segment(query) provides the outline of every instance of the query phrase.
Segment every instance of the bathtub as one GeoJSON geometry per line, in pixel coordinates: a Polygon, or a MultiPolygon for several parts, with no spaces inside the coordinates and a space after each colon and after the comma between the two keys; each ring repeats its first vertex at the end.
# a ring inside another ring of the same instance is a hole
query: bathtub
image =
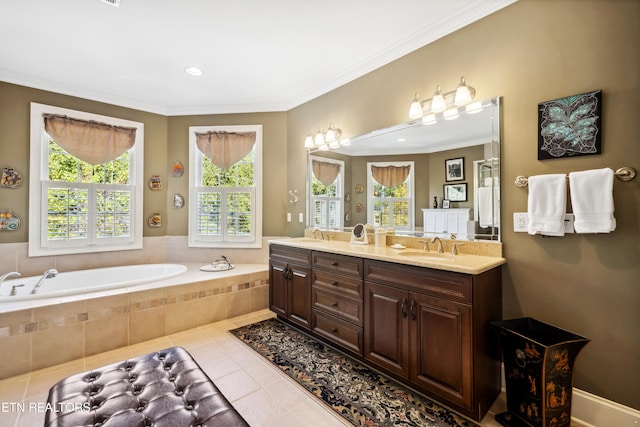
{"type": "Polygon", "coordinates": [[[187,266],[180,264],[141,264],[65,272],[61,272],[57,276],[46,279],[35,294],[30,293],[42,276],[20,277],[4,281],[0,286],[0,304],[13,302],[56,298],[82,294],[87,294],[114,289],[127,288],[146,283],[159,281],[179,275],[187,271],[187,266]],[[10,295],[13,286],[16,286],[16,295],[10,295]]]}

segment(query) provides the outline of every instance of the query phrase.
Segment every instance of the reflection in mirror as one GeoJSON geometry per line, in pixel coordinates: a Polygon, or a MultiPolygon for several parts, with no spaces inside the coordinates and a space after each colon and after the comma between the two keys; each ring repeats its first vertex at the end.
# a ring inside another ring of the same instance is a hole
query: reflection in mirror
{"type": "Polygon", "coordinates": [[[481,101],[482,109],[469,112],[460,107],[457,119],[447,120],[440,113],[435,124],[424,124],[421,118],[352,138],[349,145],[326,151],[311,150],[308,157],[307,216],[310,227],[351,229],[357,223],[372,223],[376,226],[394,228],[401,234],[449,237],[455,232],[457,239],[474,239],[500,241],[500,97],[481,101]],[[415,217],[411,229],[396,226],[409,220],[400,213],[394,215],[380,215],[380,207],[371,196],[381,184],[374,179],[372,183],[368,178],[371,174],[371,164],[402,165],[412,161],[414,193],[411,202],[412,210],[405,215],[415,217]],[[342,191],[339,195],[319,194],[318,187],[312,188],[314,182],[318,180],[312,165],[313,161],[332,163],[341,162],[340,184],[342,191]],[[445,174],[445,161],[456,158],[456,164],[463,163],[462,179],[445,174]],[[456,190],[466,188],[466,195],[458,201],[443,202],[445,189],[456,190]],[[352,193],[351,199],[346,202],[343,193],[352,193]],[[363,210],[355,209],[358,205],[364,206],[363,210]],[[366,191],[356,191],[364,186],[366,191]]]}

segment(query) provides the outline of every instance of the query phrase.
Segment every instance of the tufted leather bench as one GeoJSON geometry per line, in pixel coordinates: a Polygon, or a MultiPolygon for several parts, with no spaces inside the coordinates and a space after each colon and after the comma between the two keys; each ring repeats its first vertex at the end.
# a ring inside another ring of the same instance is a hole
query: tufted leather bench
{"type": "Polygon", "coordinates": [[[55,384],[49,391],[44,427],[96,426],[131,427],[155,426],[159,427],[216,426],[249,426],[184,348],[173,347],[68,377],[55,384]]]}

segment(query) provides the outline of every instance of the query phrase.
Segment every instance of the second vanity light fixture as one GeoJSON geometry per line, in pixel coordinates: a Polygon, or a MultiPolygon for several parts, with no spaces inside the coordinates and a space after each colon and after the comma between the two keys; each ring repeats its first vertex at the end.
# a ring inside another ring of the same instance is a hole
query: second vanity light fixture
{"type": "Polygon", "coordinates": [[[335,127],[334,123],[330,123],[326,131],[320,129],[314,136],[310,132],[305,139],[304,147],[308,149],[316,148],[325,151],[331,149],[350,144],[348,139],[342,139],[342,133],[341,129],[335,127]]]}
{"type": "Polygon", "coordinates": [[[412,119],[422,118],[425,124],[432,124],[436,122],[436,114],[443,113],[443,117],[448,120],[454,119],[458,117],[458,107],[466,106],[466,111],[470,113],[479,112],[482,108],[479,103],[471,103],[476,93],[474,88],[467,85],[463,75],[457,89],[443,94],[439,85],[437,86],[433,97],[424,101],[420,102],[418,94],[415,95],[410,107],[409,116],[412,119]]]}

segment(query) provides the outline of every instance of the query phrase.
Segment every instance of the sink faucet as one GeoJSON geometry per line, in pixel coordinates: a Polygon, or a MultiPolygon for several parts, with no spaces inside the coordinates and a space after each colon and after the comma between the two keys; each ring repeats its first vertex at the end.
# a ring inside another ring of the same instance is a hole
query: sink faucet
{"type": "Polygon", "coordinates": [[[444,253],[442,242],[438,236],[435,236],[431,241],[431,243],[433,243],[437,242],[438,244],[438,248],[437,252],[440,253],[444,253]]]}
{"type": "Polygon", "coordinates": [[[58,272],[56,269],[51,269],[44,272],[43,275],[36,284],[30,294],[36,294],[36,293],[39,288],[44,282],[47,279],[52,278],[57,276],[58,272]]]}
{"type": "Polygon", "coordinates": [[[463,243],[453,243],[452,245],[452,249],[451,253],[454,255],[458,255],[458,246],[462,246],[465,244],[463,243]]]}
{"type": "Polygon", "coordinates": [[[419,243],[423,243],[423,251],[425,252],[429,252],[429,247],[428,242],[429,244],[428,240],[418,240],[419,243]]]}
{"type": "Polygon", "coordinates": [[[313,236],[314,240],[318,238],[316,233],[320,233],[320,239],[318,240],[323,240],[324,238],[323,231],[317,228],[316,228],[314,229],[313,230],[313,236]]]}
{"type": "Polygon", "coordinates": [[[0,277],[0,287],[4,281],[8,278],[13,276],[18,277],[22,276],[21,275],[20,273],[16,271],[12,271],[4,274],[1,276],[0,277]]]}

